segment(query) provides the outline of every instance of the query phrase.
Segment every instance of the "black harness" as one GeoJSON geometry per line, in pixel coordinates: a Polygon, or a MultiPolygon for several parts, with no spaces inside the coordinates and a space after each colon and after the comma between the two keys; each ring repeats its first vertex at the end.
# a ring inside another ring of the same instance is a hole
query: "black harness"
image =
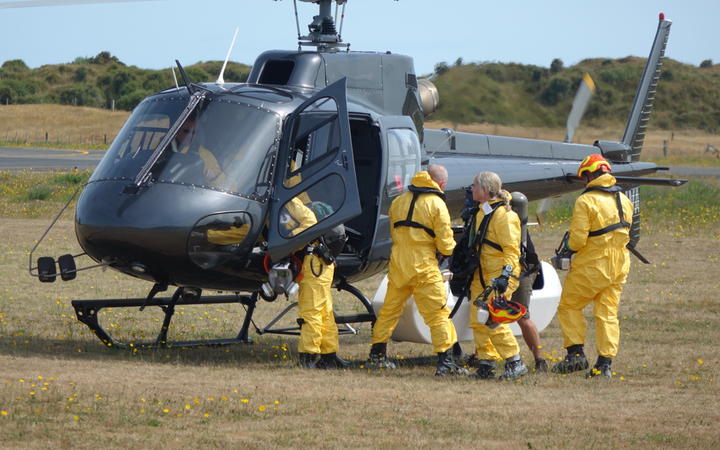
{"type": "MultiPolygon", "coordinates": [[[[503,202],[498,202],[491,206],[492,210],[488,213],[484,215],[477,232],[477,235],[470,241],[474,243],[473,245],[477,245],[478,253],[478,261],[482,251],[482,246],[487,245],[499,251],[503,252],[502,246],[486,238],[489,225],[491,219],[498,208],[505,205],[503,202]]],[[[486,285],[482,272],[481,267],[478,271],[481,284],[485,289],[486,285]]],[[[471,225],[474,229],[474,219],[471,225]]]]}
{"type": "Polygon", "coordinates": [[[407,215],[405,220],[398,221],[394,222],[393,227],[396,228],[401,226],[405,226],[413,228],[421,229],[428,233],[431,237],[435,238],[436,236],[432,229],[418,222],[412,220],[415,204],[418,197],[423,194],[432,194],[437,195],[445,201],[445,194],[441,191],[435,189],[429,188],[418,187],[411,185],[407,188],[412,194],[412,198],[407,215]]]}
{"type": "Polygon", "coordinates": [[[619,222],[612,224],[600,229],[588,232],[588,236],[592,237],[602,235],[620,228],[630,228],[631,224],[625,220],[621,200],[620,193],[624,190],[616,185],[609,187],[605,187],[595,186],[586,188],[581,195],[591,191],[598,191],[615,194],[615,198],[619,216],[619,222]]]}

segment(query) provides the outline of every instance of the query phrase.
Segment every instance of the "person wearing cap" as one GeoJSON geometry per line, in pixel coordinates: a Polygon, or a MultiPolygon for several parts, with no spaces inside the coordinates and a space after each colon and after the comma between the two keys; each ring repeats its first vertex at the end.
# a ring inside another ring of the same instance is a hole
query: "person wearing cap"
{"type": "Polygon", "coordinates": [[[582,311],[589,303],[593,303],[593,312],[595,319],[597,355],[596,365],[587,373],[587,377],[600,376],[610,378],[612,374],[611,367],[612,360],[617,354],[620,334],[618,315],[618,307],[623,286],[626,281],[630,266],[629,253],[627,247],[634,205],[616,184],[616,180],[610,173],[612,169],[609,163],[599,154],[593,154],[586,157],[579,166],[577,176],[585,180],[586,188],[575,203],[568,233],[567,250],[574,253],[570,269],[564,285],[558,309],[558,316],[567,356],[551,368],[552,372],[564,374],[588,369],[589,365],[584,352],[587,325],[582,311]]]}

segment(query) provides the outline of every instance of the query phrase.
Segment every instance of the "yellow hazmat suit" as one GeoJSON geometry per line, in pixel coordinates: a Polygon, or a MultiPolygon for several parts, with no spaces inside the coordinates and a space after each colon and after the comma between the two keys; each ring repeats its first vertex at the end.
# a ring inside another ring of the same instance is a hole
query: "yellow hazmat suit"
{"type": "MultiPolygon", "coordinates": [[[[583,194],[576,200],[569,229],[568,247],[575,252],[570,269],[564,285],[558,309],[558,316],[564,340],[564,347],[583,344],[586,336],[586,323],[582,310],[589,302],[594,302],[593,314],[595,318],[597,351],[600,356],[611,358],[616,355],[619,342],[619,333],[618,308],[621,292],[630,268],[629,252],[626,247],[629,241],[629,227],[622,227],[598,236],[588,236],[588,233],[619,222],[619,217],[615,194],[598,191],[591,191],[583,194]]],[[[617,182],[612,175],[606,173],[588,183],[587,186],[611,187],[617,182]]],[[[620,196],[625,221],[632,222],[633,204],[622,192],[620,196]]]]}
{"type": "MultiPolygon", "coordinates": [[[[425,229],[406,226],[393,227],[393,223],[406,220],[413,197],[413,192],[405,192],[394,200],[388,213],[391,225],[391,235],[393,243],[389,267],[387,292],[373,329],[372,344],[388,342],[399,320],[408,298],[413,294],[419,311],[431,332],[431,338],[435,353],[442,353],[452,347],[457,340],[456,329],[449,318],[450,310],[446,307],[447,293],[443,278],[438,267],[436,251],[450,256],[455,246],[448,209],[443,199],[436,194],[426,193],[418,195],[414,205],[412,220],[432,230],[435,236],[431,236],[425,229]]],[[[425,170],[414,175],[411,184],[417,188],[433,189],[440,192],[439,186],[425,170]]]]}
{"type": "Polygon", "coordinates": [[[299,281],[298,308],[300,317],[304,322],[301,328],[300,340],[298,349],[300,353],[320,354],[336,353],[339,347],[338,336],[338,329],[334,318],[332,302],[331,287],[334,274],[334,264],[327,265],[318,257],[313,254],[309,254],[304,257],[302,270],[303,278],[299,281]]]}
{"type": "MultiPolygon", "coordinates": [[[[521,230],[520,221],[515,211],[507,210],[504,205],[499,205],[489,222],[485,239],[490,241],[502,247],[502,251],[486,243],[482,244],[480,251],[480,265],[473,278],[470,289],[471,300],[476,299],[484,289],[480,279],[479,273],[480,269],[486,286],[491,280],[501,275],[504,266],[509,265],[513,267],[513,274],[519,277],[520,269],[520,252],[521,230]]],[[[519,353],[519,347],[512,332],[507,324],[501,324],[493,330],[477,321],[477,306],[471,304],[469,325],[473,332],[476,348],[477,358],[481,360],[495,360],[506,359],[519,353]]],[[[511,298],[519,283],[517,279],[510,277],[506,293],[506,298],[511,298]]],[[[482,208],[478,211],[475,222],[478,229],[485,213],[482,208]]],[[[500,200],[490,202],[490,206],[495,206],[500,200]]]]}
{"type": "MultiPolygon", "coordinates": [[[[308,254],[303,257],[302,276],[299,282],[298,301],[299,316],[303,321],[300,332],[299,353],[319,354],[336,353],[339,347],[337,326],[334,319],[331,290],[334,273],[334,264],[325,264],[322,259],[312,254],[308,254]]],[[[299,195],[286,204],[285,210],[291,218],[286,225],[292,237],[316,224],[317,220],[315,215],[311,209],[304,205],[299,195]]]]}

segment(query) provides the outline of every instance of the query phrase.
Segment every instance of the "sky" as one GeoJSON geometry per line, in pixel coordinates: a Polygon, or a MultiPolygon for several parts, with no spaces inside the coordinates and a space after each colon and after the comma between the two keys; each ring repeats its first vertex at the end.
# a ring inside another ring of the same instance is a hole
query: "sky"
{"type": "MultiPolygon", "coordinates": [[[[460,57],[465,62],[513,62],[548,67],[554,58],[560,58],[567,67],[587,58],[637,56],[648,57],[660,11],[673,21],[666,56],[681,62],[697,65],[706,58],[720,64],[720,33],[716,30],[720,15],[720,0],[604,0],[593,2],[550,0],[484,1],[480,0],[348,0],[342,34],[353,50],[388,51],[413,56],[418,75],[431,73],[437,62],[453,63],[460,57]]],[[[108,51],[125,63],[143,68],[157,69],[170,67],[176,58],[186,66],[201,61],[224,59],[236,26],[241,29],[230,60],[251,65],[258,54],[267,49],[297,49],[297,32],[292,0],[168,0],[14,8],[2,8],[3,4],[23,2],[0,0],[0,62],[21,58],[29,67],[70,62],[79,57],[93,56],[102,51],[108,51]]],[[[305,34],[317,6],[298,0],[301,32],[305,34]]]]}

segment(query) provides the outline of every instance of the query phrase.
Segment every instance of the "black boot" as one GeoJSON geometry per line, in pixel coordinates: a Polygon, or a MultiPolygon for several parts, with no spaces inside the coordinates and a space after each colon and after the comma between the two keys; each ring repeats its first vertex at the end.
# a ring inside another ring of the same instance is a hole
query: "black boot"
{"type": "Polygon", "coordinates": [[[518,379],[528,373],[527,367],[522,360],[519,355],[516,355],[506,359],[504,371],[503,375],[499,378],[502,380],[514,380],[518,379]]]}
{"type": "Polygon", "coordinates": [[[452,346],[452,356],[455,363],[461,366],[467,365],[473,355],[464,352],[458,341],[452,346]]]}
{"type": "Polygon", "coordinates": [[[612,374],[611,367],[612,359],[608,357],[598,356],[597,362],[593,368],[586,374],[586,378],[592,378],[596,376],[600,376],[606,378],[612,378],[612,374]]]}
{"type": "Polygon", "coordinates": [[[387,343],[376,343],[372,345],[369,357],[365,364],[366,368],[374,370],[379,370],[383,369],[392,370],[396,368],[396,365],[391,361],[387,359],[386,351],[387,343]]]}
{"type": "Polygon", "coordinates": [[[333,353],[321,354],[320,359],[316,364],[318,368],[323,369],[329,370],[340,369],[348,369],[350,366],[350,362],[341,358],[334,352],[333,353]]]}
{"type": "Polygon", "coordinates": [[[496,365],[494,361],[490,360],[476,360],[478,369],[475,374],[471,375],[473,378],[482,379],[494,379],[496,375],[495,371],[496,365]]]}
{"type": "Polygon", "coordinates": [[[320,360],[320,354],[303,353],[301,352],[298,354],[299,358],[299,363],[300,367],[307,369],[317,369],[318,367],[317,365],[320,360]]]}
{"type": "Polygon", "coordinates": [[[458,366],[453,359],[452,352],[452,348],[438,354],[438,361],[435,376],[469,375],[469,371],[463,367],[458,366]]]}
{"type": "Polygon", "coordinates": [[[586,357],[584,353],[583,345],[573,345],[567,348],[567,355],[563,360],[553,366],[551,370],[554,373],[566,374],[574,372],[588,369],[589,365],[586,357]]]}
{"type": "Polygon", "coordinates": [[[548,367],[547,360],[543,358],[538,358],[536,359],[535,360],[535,371],[539,373],[545,373],[548,371],[548,367]]]}

